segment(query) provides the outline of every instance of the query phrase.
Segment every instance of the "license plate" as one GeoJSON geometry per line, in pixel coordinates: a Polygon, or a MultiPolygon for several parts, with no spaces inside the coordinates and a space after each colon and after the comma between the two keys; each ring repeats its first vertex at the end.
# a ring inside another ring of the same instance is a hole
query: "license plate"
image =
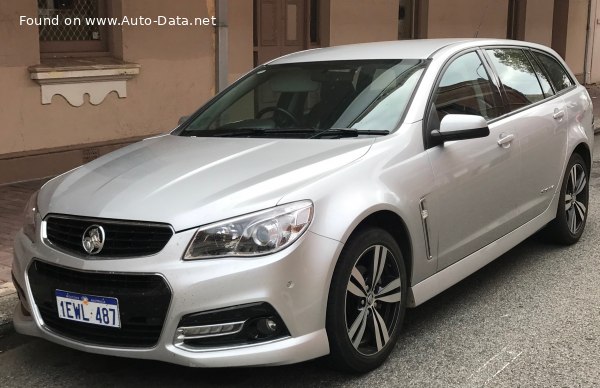
{"type": "Polygon", "coordinates": [[[92,324],[104,326],[121,328],[120,320],[119,307],[117,298],[89,295],[82,294],[56,289],[55,293],[59,317],[63,319],[92,324]]]}

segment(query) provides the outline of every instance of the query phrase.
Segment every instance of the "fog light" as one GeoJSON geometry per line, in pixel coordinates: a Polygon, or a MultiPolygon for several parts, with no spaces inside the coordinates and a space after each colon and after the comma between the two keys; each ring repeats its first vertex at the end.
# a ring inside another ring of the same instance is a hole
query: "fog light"
{"type": "Polygon", "coordinates": [[[175,334],[174,345],[187,350],[193,350],[214,349],[224,347],[228,348],[253,345],[290,336],[285,324],[272,306],[264,302],[259,302],[234,306],[190,314],[182,317],[175,334]]]}
{"type": "Polygon", "coordinates": [[[265,335],[269,335],[273,334],[277,332],[278,326],[276,322],[271,318],[267,318],[263,318],[257,321],[257,329],[261,334],[265,335]]]}

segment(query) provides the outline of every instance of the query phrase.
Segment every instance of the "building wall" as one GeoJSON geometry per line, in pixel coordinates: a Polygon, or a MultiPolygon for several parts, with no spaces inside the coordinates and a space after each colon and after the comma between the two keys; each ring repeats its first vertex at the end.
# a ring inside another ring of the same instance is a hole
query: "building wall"
{"type": "Polygon", "coordinates": [[[426,38],[478,37],[493,38],[506,38],[506,34],[508,13],[508,0],[428,0],[428,13],[426,38]]]}
{"type": "Polygon", "coordinates": [[[598,0],[592,0],[592,6],[590,18],[591,23],[590,25],[591,31],[588,46],[589,53],[588,60],[589,78],[586,82],[596,83],[600,83],[600,24],[598,24],[596,20],[600,20],[600,5],[598,0]]]}
{"type": "Polygon", "coordinates": [[[554,10],[552,2],[548,0],[527,0],[525,28],[525,40],[549,46],[551,46],[552,40],[552,36],[553,14],[554,10]]]}
{"type": "MultiPolygon", "coordinates": [[[[40,62],[38,35],[38,27],[19,26],[19,15],[37,17],[37,0],[1,0],[0,5],[0,101],[0,182],[9,180],[19,171],[9,171],[8,166],[15,169],[15,159],[34,153],[43,153],[49,149],[53,152],[60,148],[150,135],[170,130],[175,127],[179,117],[194,110],[214,94],[215,83],[214,30],[211,26],[192,27],[125,26],[115,33],[113,55],[141,65],[140,74],[127,82],[127,98],[120,99],[115,92],[109,94],[101,104],[96,106],[86,103],[80,107],[72,107],[61,95],[55,95],[50,105],[41,105],[40,86],[30,78],[27,68],[40,62]]],[[[113,0],[113,5],[127,16],[155,17],[159,15],[172,16],[206,17],[213,16],[214,0],[164,2],[160,0],[113,0]]],[[[233,71],[241,71],[234,66],[233,71]]]]}
{"type": "Polygon", "coordinates": [[[368,1],[360,0],[330,0],[328,33],[325,41],[321,44],[330,46],[355,43],[392,40],[396,40],[398,35],[398,16],[399,0],[372,0],[368,1]]]}
{"type": "Polygon", "coordinates": [[[586,40],[588,17],[588,4],[589,0],[569,0],[569,7],[567,25],[567,36],[565,60],[580,81],[583,82],[586,40]]]}
{"type": "MultiPolygon", "coordinates": [[[[126,26],[113,30],[110,46],[113,57],[141,65],[140,75],[127,82],[127,98],[120,99],[113,91],[98,107],[87,103],[80,107],[72,107],[62,96],[56,95],[50,105],[41,105],[40,85],[30,79],[28,67],[40,63],[38,27],[19,26],[19,15],[35,17],[37,13],[37,0],[0,0],[0,120],[0,183],[8,181],[55,174],[82,163],[84,152],[91,145],[102,154],[134,139],[170,130],[175,126],[179,117],[192,112],[215,93],[215,75],[216,43],[215,30],[212,26],[197,27],[126,26]],[[30,174],[29,168],[37,170],[30,174]]],[[[320,0],[319,5],[320,46],[325,46],[397,39],[399,0],[320,0]]],[[[507,37],[508,0],[416,0],[422,13],[416,24],[417,36],[431,38],[460,37],[507,37]]],[[[557,0],[564,6],[559,14],[554,14],[554,0],[527,0],[525,31],[525,40],[552,46],[554,40],[559,41],[566,60],[576,74],[583,74],[588,13],[588,0],[557,0]]],[[[253,0],[228,0],[228,82],[233,82],[253,67],[253,0]]],[[[215,0],[110,0],[114,15],[154,17],[161,15],[169,16],[208,17],[215,15],[215,0]]],[[[594,38],[589,45],[592,82],[600,82],[600,26],[593,22],[594,38]]],[[[599,0],[591,0],[596,18],[600,19],[599,0]]]]}
{"type": "Polygon", "coordinates": [[[228,37],[229,45],[228,54],[229,58],[228,65],[228,80],[230,84],[242,76],[253,68],[253,20],[252,16],[254,11],[252,0],[230,0],[228,3],[228,37]]]}

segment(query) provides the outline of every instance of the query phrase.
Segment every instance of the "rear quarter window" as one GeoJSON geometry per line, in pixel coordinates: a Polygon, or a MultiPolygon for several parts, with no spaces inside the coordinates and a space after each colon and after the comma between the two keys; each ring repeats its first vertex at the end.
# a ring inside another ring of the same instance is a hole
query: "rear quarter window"
{"type": "Polygon", "coordinates": [[[533,54],[544,68],[557,91],[558,92],[562,90],[566,89],[574,85],[573,81],[564,67],[560,64],[558,60],[547,54],[540,52],[536,51],[532,51],[533,54]]]}
{"type": "Polygon", "coordinates": [[[510,110],[513,111],[537,102],[543,100],[545,97],[541,86],[532,64],[526,56],[523,50],[516,48],[499,48],[486,50],[504,88],[508,101],[510,110]]]}

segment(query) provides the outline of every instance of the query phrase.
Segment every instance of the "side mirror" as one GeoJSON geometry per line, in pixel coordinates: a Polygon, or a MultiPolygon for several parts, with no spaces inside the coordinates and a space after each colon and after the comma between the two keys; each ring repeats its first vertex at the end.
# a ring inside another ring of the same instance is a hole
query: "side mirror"
{"type": "Polygon", "coordinates": [[[482,116],[458,114],[448,114],[440,121],[440,130],[434,130],[430,133],[433,139],[440,144],[446,141],[464,140],[467,139],[479,138],[488,136],[490,133],[486,120],[482,116]]]}
{"type": "Polygon", "coordinates": [[[179,122],[178,120],[178,125],[184,124],[183,123],[186,121],[192,116],[188,115],[186,116],[184,116],[180,117],[179,122]]]}

